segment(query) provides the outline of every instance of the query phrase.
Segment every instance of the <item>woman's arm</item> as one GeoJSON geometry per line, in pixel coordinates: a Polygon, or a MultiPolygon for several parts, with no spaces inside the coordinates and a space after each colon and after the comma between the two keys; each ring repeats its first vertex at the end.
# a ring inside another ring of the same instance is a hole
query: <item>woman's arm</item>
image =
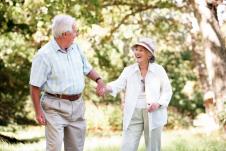
{"type": "Polygon", "coordinates": [[[128,75],[127,76],[127,72],[126,68],[125,68],[119,77],[119,78],[114,81],[111,82],[107,84],[107,92],[108,92],[113,96],[115,97],[117,94],[119,92],[125,89],[126,85],[126,78],[128,75]]]}
{"type": "Polygon", "coordinates": [[[170,82],[170,81],[164,68],[162,66],[161,75],[162,80],[161,83],[161,92],[159,101],[158,101],[161,106],[163,107],[167,107],[171,99],[172,95],[172,88],[170,82]]]}

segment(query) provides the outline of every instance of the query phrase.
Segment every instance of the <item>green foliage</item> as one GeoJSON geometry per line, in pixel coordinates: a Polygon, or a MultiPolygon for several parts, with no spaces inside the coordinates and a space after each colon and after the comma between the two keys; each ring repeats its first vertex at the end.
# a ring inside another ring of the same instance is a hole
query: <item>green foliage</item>
{"type": "Polygon", "coordinates": [[[25,105],[25,101],[29,93],[29,88],[28,83],[29,79],[30,61],[32,49],[27,46],[24,37],[13,33],[3,34],[0,37],[0,45],[1,49],[0,56],[0,93],[1,106],[0,107],[0,125],[3,125],[13,121],[17,121],[17,119],[23,119],[28,111],[24,109],[25,105]]]}
{"type": "Polygon", "coordinates": [[[191,55],[189,51],[173,52],[165,50],[160,52],[158,62],[163,65],[166,70],[171,81],[172,86],[173,90],[173,95],[171,100],[170,105],[176,107],[180,112],[185,113],[190,113],[190,116],[194,117],[198,113],[204,109],[202,103],[203,103],[203,99],[201,94],[201,90],[197,85],[193,86],[193,92],[186,94],[183,90],[186,84],[186,82],[190,81],[196,82],[197,78],[195,75],[194,71],[192,70],[191,61],[191,55]]]}
{"type": "Polygon", "coordinates": [[[169,107],[168,110],[168,121],[166,127],[168,129],[176,129],[187,128],[191,125],[192,119],[188,116],[186,116],[180,113],[176,107],[169,107]]]}
{"type": "MultiPolygon", "coordinates": [[[[0,99],[1,103],[0,110],[0,124],[6,124],[26,117],[28,111],[26,102],[29,92],[28,88],[29,74],[31,63],[31,59],[35,51],[43,45],[50,39],[51,33],[51,20],[56,14],[65,13],[72,15],[77,19],[81,35],[77,40],[85,41],[92,45],[84,50],[93,66],[101,75],[106,82],[114,80],[119,76],[124,67],[134,62],[130,48],[137,38],[143,36],[151,37],[158,42],[158,50],[166,50],[161,52],[157,58],[158,62],[165,67],[170,77],[173,87],[174,94],[171,105],[179,109],[177,111],[189,113],[193,116],[202,108],[201,98],[199,86],[195,85],[195,90],[193,94],[188,96],[182,92],[187,81],[193,81],[195,84],[197,80],[193,71],[194,67],[190,65],[192,63],[191,56],[191,52],[187,51],[189,47],[184,42],[190,31],[187,25],[180,21],[184,12],[178,9],[172,1],[160,0],[151,1],[147,0],[117,0],[113,1],[107,0],[93,0],[89,1],[73,0],[69,1],[63,0],[49,0],[31,1],[33,0],[19,1],[7,0],[0,3],[0,79],[0,99]],[[101,30],[96,32],[93,26],[98,26],[101,30]]],[[[119,104],[119,97],[113,98],[109,96],[101,99],[95,95],[95,84],[87,80],[86,89],[83,97],[97,105],[100,103],[111,104],[119,104]]],[[[113,125],[114,129],[120,129],[119,113],[118,109],[108,111],[114,115],[110,119],[102,118],[108,124],[104,126],[113,125]]],[[[108,113],[106,110],[103,114],[108,113]]]]}
{"type": "Polygon", "coordinates": [[[119,105],[116,107],[111,108],[110,112],[108,109],[108,113],[107,116],[108,114],[108,119],[109,123],[111,126],[111,130],[116,131],[122,130],[122,112],[119,106],[121,105],[119,105]]]}
{"type": "Polygon", "coordinates": [[[122,112],[120,109],[120,105],[105,105],[98,103],[98,106],[90,102],[87,102],[86,105],[87,110],[86,111],[86,115],[88,132],[98,134],[102,136],[109,135],[109,132],[116,131],[121,131],[122,127],[122,112]],[[94,115],[95,112],[95,117],[94,115]]]}

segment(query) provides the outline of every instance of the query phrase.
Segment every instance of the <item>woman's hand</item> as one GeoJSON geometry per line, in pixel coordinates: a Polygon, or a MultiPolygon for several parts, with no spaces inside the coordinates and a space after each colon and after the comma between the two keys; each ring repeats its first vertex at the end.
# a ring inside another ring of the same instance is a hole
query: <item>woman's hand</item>
{"type": "Polygon", "coordinates": [[[147,108],[148,112],[153,112],[157,110],[160,106],[160,104],[158,103],[148,103],[148,107],[147,108]]]}

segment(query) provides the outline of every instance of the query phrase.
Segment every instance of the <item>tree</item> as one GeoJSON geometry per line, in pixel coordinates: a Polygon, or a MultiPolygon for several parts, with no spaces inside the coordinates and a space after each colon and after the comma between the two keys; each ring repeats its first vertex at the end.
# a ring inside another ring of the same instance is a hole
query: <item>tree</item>
{"type": "Polygon", "coordinates": [[[191,2],[194,13],[195,16],[198,21],[200,29],[204,43],[204,48],[203,46],[205,57],[205,61],[208,73],[207,77],[208,85],[208,89],[214,92],[216,98],[218,110],[222,110],[223,108],[223,104],[226,100],[226,75],[225,77],[226,71],[226,54],[225,43],[224,34],[226,34],[221,31],[219,24],[216,9],[217,11],[217,5],[221,4],[223,2],[219,1],[209,1],[208,4],[205,0],[199,1],[192,0],[189,2],[191,2]]]}
{"type": "MultiPolygon", "coordinates": [[[[0,3],[0,11],[1,15],[0,30],[1,34],[0,53],[1,66],[0,73],[1,81],[2,85],[0,85],[1,90],[0,95],[1,102],[4,102],[4,108],[0,108],[0,121],[6,121],[4,115],[10,116],[6,122],[13,121],[16,115],[20,115],[23,117],[28,113],[21,109],[25,107],[28,93],[28,85],[29,71],[32,57],[39,48],[50,39],[51,33],[50,24],[53,16],[60,13],[66,13],[76,17],[78,23],[81,36],[77,39],[78,42],[85,43],[85,50],[88,57],[93,66],[98,70],[106,81],[110,81],[118,77],[124,67],[133,62],[133,58],[131,54],[130,47],[137,39],[137,37],[146,36],[151,37],[156,40],[158,44],[157,61],[162,63],[169,73],[174,89],[174,95],[172,101],[172,106],[183,112],[189,112],[189,114],[196,114],[195,110],[203,108],[200,105],[200,94],[199,89],[189,96],[183,93],[183,89],[188,81],[197,82],[195,74],[193,71],[195,64],[190,64],[192,61],[190,50],[190,46],[185,43],[186,38],[190,35],[190,31],[191,27],[183,22],[182,18],[187,15],[183,7],[179,7],[172,1],[127,0],[102,0],[82,1],[78,0],[70,1],[55,0],[37,1],[25,0],[27,1],[17,1],[9,0],[0,3]],[[11,110],[5,110],[6,107],[11,105],[11,110]],[[20,90],[21,97],[16,96],[20,90]],[[15,100],[14,107],[10,104],[15,100]],[[22,74],[27,76],[21,76],[22,74]]],[[[119,98],[115,99],[108,97],[101,99],[97,98],[94,91],[93,85],[86,85],[85,98],[96,103],[112,103],[119,102],[119,98]]]]}

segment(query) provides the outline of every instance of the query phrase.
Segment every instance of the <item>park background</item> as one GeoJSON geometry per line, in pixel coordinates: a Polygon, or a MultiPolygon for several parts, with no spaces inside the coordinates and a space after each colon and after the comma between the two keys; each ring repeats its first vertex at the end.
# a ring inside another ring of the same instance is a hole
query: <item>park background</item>
{"type": "MultiPolygon", "coordinates": [[[[79,35],[75,40],[82,48],[90,62],[106,82],[116,79],[122,71],[124,67],[134,62],[131,46],[139,37],[152,37],[157,43],[156,59],[157,63],[162,64],[168,73],[173,89],[173,96],[168,109],[169,113],[169,118],[163,134],[163,151],[226,151],[226,109],[226,75],[226,2],[222,0],[34,0],[1,0],[0,5],[0,128],[0,151],[40,151],[45,149],[44,127],[40,126],[35,122],[33,106],[29,94],[29,76],[32,58],[40,47],[44,45],[51,37],[51,20],[56,14],[65,13],[71,15],[76,18],[79,30],[79,35]]],[[[123,94],[119,95],[115,98],[108,96],[100,98],[95,94],[96,83],[87,79],[85,90],[83,94],[86,105],[87,135],[85,146],[85,151],[118,151],[120,146],[122,123],[122,115],[120,104],[123,94]]],[[[140,151],[144,150],[144,143],[141,139],[140,151]]]]}

